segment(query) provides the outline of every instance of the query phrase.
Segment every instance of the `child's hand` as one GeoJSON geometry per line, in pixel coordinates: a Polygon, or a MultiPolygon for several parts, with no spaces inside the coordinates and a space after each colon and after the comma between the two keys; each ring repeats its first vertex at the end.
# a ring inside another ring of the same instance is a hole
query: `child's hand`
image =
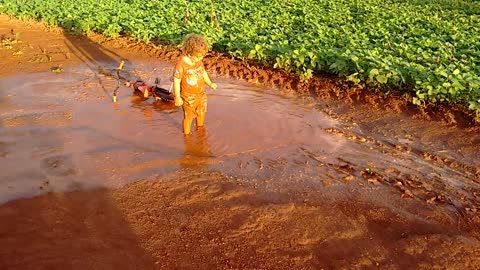
{"type": "Polygon", "coordinates": [[[211,82],[210,87],[215,90],[216,88],[217,90],[217,84],[216,83],[212,83],[211,82]]]}
{"type": "Polygon", "coordinates": [[[183,105],[183,101],[180,97],[176,97],[174,98],[175,106],[181,106],[183,105]]]}

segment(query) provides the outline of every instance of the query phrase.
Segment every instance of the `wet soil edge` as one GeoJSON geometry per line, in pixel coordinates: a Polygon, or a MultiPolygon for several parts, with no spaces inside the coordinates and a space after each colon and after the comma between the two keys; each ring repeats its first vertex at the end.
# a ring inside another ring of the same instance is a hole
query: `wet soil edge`
{"type": "MultiPolygon", "coordinates": [[[[213,51],[204,60],[205,66],[209,72],[215,72],[221,75],[230,77],[267,86],[277,87],[288,93],[292,91],[299,95],[313,97],[320,101],[328,99],[330,104],[334,100],[339,108],[346,104],[351,105],[364,104],[396,113],[402,113],[418,119],[440,121],[454,127],[467,128],[475,127],[480,129],[480,122],[476,121],[474,112],[456,104],[446,103],[432,104],[427,103],[423,106],[417,106],[410,102],[413,96],[409,93],[391,89],[388,93],[366,87],[353,86],[340,77],[324,74],[316,74],[307,82],[302,82],[298,76],[280,69],[276,69],[251,61],[235,59],[225,54],[213,51]]],[[[108,46],[122,44],[127,47],[140,51],[148,55],[164,61],[173,62],[181,55],[181,51],[174,46],[151,43],[143,43],[127,37],[112,39],[97,34],[93,34],[88,36],[100,44],[108,46]]],[[[361,118],[355,120],[361,122],[361,118]]]]}

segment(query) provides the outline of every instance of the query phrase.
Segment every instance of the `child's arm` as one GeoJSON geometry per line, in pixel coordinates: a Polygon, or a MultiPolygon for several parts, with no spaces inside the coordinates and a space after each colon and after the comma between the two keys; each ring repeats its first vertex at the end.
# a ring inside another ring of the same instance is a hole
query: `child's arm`
{"type": "Polygon", "coordinates": [[[181,106],[183,105],[183,101],[180,94],[181,86],[181,79],[183,74],[183,69],[180,64],[181,63],[177,63],[177,64],[175,67],[173,78],[173,86],[174,100],[175,106],[181,106]]]}
{"type": "Polygon", "coordinates": [[[203,71],[203,77],[206,84],[213,89],[216,89],[217,88],[217,84],[212,82],[207,73],[205,69],[203,71]]]}
{"type": "Polygon", "coordinates": [[[174,98],[175,106],[182,106],[183,104],[183,100],[181,99],[180,92],[180,85],[181,79],[177,78],[174,78],[173,85],[174,98]]]}

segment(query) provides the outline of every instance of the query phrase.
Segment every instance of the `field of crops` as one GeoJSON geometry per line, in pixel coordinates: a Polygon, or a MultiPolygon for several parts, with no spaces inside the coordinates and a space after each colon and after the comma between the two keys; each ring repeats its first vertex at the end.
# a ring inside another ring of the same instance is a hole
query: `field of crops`
{"type": "Polygon", "coordinates": [[[302,80],[307,80],[315,73],[336,74],[357,85],[365,85],[385,91],[395,88],[414,94],[413,102],[420,105],[426,102],[450,102],[463,105],[475,112],[480,120],[480,1],[434,0],[272,0],[268,1],[248,0],[192,0],[188,1],[168,0],[62,0],[0,0],[0,12],[23,19],[34,19],[82,32],[95,31],[111,37],[128,36],[147,42],[178,44],[184,35],[191,32],[200,32],[207,36],[216,50],[240,59],[248,59],[298,74],[302,80]]]}

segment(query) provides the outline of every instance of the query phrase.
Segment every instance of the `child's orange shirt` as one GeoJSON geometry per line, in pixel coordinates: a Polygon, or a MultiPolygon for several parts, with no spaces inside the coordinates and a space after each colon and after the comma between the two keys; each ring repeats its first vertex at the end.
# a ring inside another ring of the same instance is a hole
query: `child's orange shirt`
{"type": "Polygon", "coordinates": [[[201,93],[205,91],[204,87],[205,85],[203,74],[205,69],[202,61],[198,62],[193,65],[189,65],[182,57],[175,67],[174,77],[182,80],[181,81],[180,88],[181,94],[192,95],[196,95],[201,93]]]}

